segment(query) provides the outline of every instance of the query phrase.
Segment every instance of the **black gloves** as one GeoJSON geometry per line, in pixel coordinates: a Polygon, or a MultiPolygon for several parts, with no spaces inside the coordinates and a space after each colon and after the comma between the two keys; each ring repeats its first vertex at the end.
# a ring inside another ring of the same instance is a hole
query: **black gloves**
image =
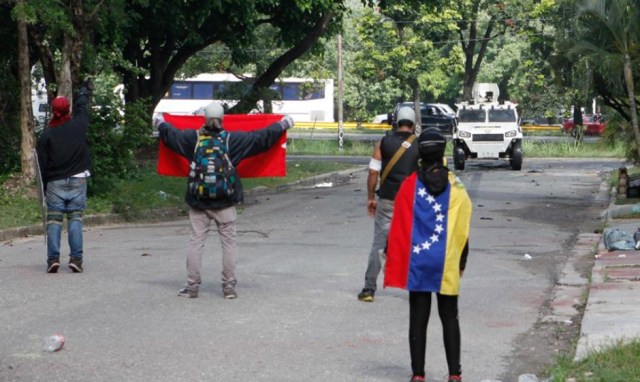
{"type": "Polygon", "coordinates": [[[93,91],[93,84],[90,79],[86,79],[81,85],[78,94],[80,96],[84,95],[91,96],[93,91]]]}

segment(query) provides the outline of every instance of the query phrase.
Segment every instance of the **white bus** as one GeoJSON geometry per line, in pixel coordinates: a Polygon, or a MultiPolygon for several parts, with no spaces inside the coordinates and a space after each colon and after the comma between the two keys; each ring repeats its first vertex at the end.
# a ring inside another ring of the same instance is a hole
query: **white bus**
{"type": "MultiPolygon", "coordinates": [[[[195,77],[182,80],[175,80],[170,89],[156,107],[153,113],[190,114],[197,114],[214,99],[228,107],[233,106],[250,85],[233,75],[225,73],[218,74],[201,74],[195,77]]],[[[278,93],[276,99],[272,101],[272,112],[278,114],[289,114],[295,121],[304,122],[334,122],[334,92],[332,79],[317,81],[307,78],[284,78],[276,81],[270,88],[278,93]]],[[[264,111],[261,101],[256,109],[251,112],[260,113],[264,111]]]]}

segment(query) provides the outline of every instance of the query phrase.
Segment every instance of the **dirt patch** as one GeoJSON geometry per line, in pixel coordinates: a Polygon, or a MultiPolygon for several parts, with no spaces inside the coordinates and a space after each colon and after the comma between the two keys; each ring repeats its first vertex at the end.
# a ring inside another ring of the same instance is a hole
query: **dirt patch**
{"type": "Polygon", "coordinates": [[[0,196],[4,195],[11,198],[19,196],[26,198],[37,198],[38,196],[36,187],[35,183],[31,180],[24,179],[21,174],[13,174],[4,182],[0,184],[0,196]]]}

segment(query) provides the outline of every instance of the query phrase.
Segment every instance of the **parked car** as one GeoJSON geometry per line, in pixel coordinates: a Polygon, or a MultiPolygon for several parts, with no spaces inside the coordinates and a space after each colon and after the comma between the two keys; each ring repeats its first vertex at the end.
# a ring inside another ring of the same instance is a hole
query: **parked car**
{"type": "Polygon", "coordinates": [[[372,123],[381,124],[389,124],[389,113],[385,113],[387,114],[380,114],[375,116],[372,122],[372,123]]]}
{"type": "MultiPolygon", "coordinates": [[[[429,127],[435,127],[440,129],[444,134],[451,134],[454,128],[457,124],[455,113],[449,105],[434,103],[421,103],[421,126],[423,130],[429,127]]],[[[395,117],[399,108],[404,106],[408,106],[413,108],[414,104],[413,102],[405,102],[401,103],[398,103],[394,109],[393,113],[390,113],[391,121],[395,121],[395,117]]],[[[386,120],[389,121],[389,116],[386,120]]]]}
{"type": "MultiPolygon", "coordinates": [[[[606,126],[606,121],[603,115],[584,115],[583,118],[584,135],[602,135],[606,126]]],[[[563,132],[576,136],[576,133],[573,118],[565,119],[562,125],[563,132]]]]}

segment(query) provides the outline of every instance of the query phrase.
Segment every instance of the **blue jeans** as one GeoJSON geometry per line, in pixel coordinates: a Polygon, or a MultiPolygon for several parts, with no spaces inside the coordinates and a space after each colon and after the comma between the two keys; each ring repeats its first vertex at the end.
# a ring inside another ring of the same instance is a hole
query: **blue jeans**
{"type": "Polygon", "coordinates": [[[67,229],[68,233],[68,241],[70,249],[70,257],[82,260],[83,250],[83,240],[82,231],[83,227],[82,214],[86,207],[87,178],[69,178],[47,182],[46,198],[48,211],[47,214],[47,254],[48,260],[58,260],[60,256],[60,246],[64,214],[67,214],[68,225],[67,229]]]}

